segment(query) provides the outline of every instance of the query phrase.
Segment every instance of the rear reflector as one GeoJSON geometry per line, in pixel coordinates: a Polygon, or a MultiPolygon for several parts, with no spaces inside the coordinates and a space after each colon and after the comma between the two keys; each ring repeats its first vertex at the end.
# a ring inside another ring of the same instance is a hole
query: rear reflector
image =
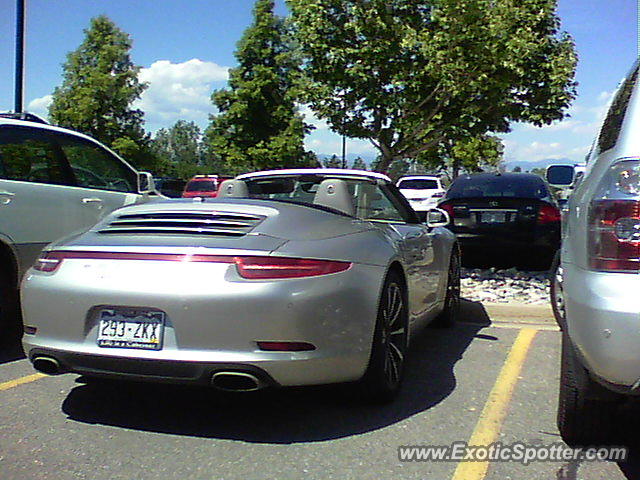
{"type": "Polygon", "coordinates": [[[64,259],[94,259],[125,260],[147,260],[158,261],[191,262],[226,263],[236,265],[239,275],[247,279],[276,279],[297,278],[324,275],[345,271],[351,267],[351,262],[280,257],[209,255],[197,254],[193,255],[185,254],[139,253],[115,252],[65,251],[51,251],[44,253],[39,257],[34,266],[35,270],[46,272],[53,272],[58,269],[64,259]]]}
{"type": "Polygon", "coordinates": [[[264,351],[283,351],[287,352],[296,351],[311,351],[317,348],[312,344],[304,342],[271,342],[259,341],[257,343],[259,348],[264,351]]]}

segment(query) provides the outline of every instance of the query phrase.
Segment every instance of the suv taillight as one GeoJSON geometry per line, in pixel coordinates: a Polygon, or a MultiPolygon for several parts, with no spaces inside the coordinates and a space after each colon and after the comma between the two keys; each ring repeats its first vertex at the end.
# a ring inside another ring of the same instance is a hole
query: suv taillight
{"type": "Polygon", "coordinates": [[[605,175],[589,208],[587,245],[590,269],[599,271],[620,272],[631,272],[636,273],[640,271],[640,160],[624,160],[614,164],[605,175]]]}
{"type": "Polygon", "coordinates": [[[592,269],[602,271],[640,271],[640,202],[632,200],[594,200],[591,205],[589,217],[589,228],[588,241],[589,263],[592,269]]]}

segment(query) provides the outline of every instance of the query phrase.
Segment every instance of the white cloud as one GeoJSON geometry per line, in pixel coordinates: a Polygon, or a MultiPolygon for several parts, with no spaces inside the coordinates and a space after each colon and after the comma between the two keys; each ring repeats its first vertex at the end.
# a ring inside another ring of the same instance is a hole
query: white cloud
{"type": "Polygon", "coordinates": [[[141,69],[139,76],[140,81],[148,82],[149,86],[138,101],[134,103],[134,107],[144,111],[147,129],[154,131],[162,127],[168,127],[180,119],[194,121],[202,127],[206,125],[209,114],[215,111],[210,99],[214,82],[227,82],[229,67],[221,66],[213,62],[203,61],[195,58],[181,63],[173,63],[167,60],[160,60],[153,63],[150,67],[141,69]]]}
{"type": "Polygon", "coordinates": [[[48,111],[49,107],[53,100],[52,95],[45,95],[45,96],[34,99],[27,104],[27,111],[35,114],[40,116],[44,118],[48,118],[48,111]]]}

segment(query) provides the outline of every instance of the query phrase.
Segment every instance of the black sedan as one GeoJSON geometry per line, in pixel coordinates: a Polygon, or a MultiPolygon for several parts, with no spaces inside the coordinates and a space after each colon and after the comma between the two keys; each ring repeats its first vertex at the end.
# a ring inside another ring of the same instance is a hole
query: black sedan
{"type": "Polygon", "coordinates": [[[452,183],[439,207],[448,212],[451,218],[450,228],[457,236],[464,251],[475,252],[525,253],[529,259],[543,265],[552,258],[555,251],[559,248],[561,215],[558,205],[545,181],[539,175],[524,173],[482,173],[460,176],[452,183]]]}

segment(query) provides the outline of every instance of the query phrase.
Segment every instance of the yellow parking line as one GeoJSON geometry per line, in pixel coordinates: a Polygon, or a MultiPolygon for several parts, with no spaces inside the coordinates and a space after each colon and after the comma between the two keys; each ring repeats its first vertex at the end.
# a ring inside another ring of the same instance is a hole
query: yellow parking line
{"type": "MultiPolygon", "coordinates": [[[[486,402],[482,412],[468,443],[468,445],[489,445],[496,441],[500,431],[502,422],[505,418],[510,400],[529,349],[538,330],[527,328],[520,331],[514,343],[486,402]]],[[[485,476],[489,466],[489,462],[473,462],[462,461],[458,465],[451,480],[482,480],[485,476]]]]}
{"type": "Polygon", "coordinates": [[[0,391],[7,390],[17,386],[35,381],[39,379],[48,376],[40,373],[30,375],[6,382],[0,383],[0,391]]]}

